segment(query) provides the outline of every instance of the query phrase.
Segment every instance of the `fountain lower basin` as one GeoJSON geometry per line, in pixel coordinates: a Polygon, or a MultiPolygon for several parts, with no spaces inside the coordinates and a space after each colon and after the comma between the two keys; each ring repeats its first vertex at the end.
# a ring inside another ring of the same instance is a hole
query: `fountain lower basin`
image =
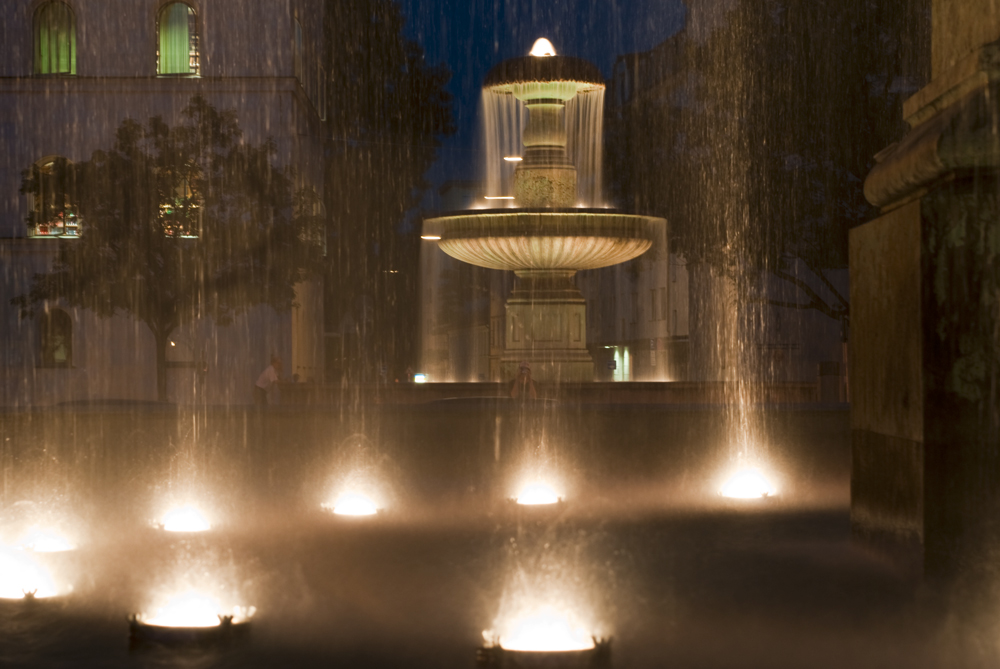
{"type": "Polygon", "coordinates": [[[426,220],[425,232],[440,237],[439,246],[445,253],[467,263],[491,269],[520,271],[527,270],[583,270],[596,269],[622,263],[637,257],[650,248],[659,226],[665,225],[663,219],[647,216],[626,214],[607,209],[494,209],[459,212],[426,220]]]}

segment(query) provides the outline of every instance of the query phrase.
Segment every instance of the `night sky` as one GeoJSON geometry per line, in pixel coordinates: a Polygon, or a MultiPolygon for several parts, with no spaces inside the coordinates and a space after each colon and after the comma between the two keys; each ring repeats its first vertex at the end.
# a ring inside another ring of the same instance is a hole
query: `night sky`
{"type": "MultiPolygon", "coordinates": [[[[485,75],[493,65],[507,58],[527,54],[536,38],[544,36],[550,39],[559,54],[581,57],[595,63],[609,77],[617,55],[650,49],[683,28],[687,11],[682,0],[554,0],[547,2],[536,0],[400,0],[407,19],[407,35],[422,44],[430,63],[446,62],[453,74],[449,89],[454,97],[454,111],[458,130],[439,151],[439,159],[428,176],[435,188],[448,179],[479,178],[478,135],[480,86],[485,75]]],[[[425,203],[432,207],[437,200],[432,196],[425,203]]]]}

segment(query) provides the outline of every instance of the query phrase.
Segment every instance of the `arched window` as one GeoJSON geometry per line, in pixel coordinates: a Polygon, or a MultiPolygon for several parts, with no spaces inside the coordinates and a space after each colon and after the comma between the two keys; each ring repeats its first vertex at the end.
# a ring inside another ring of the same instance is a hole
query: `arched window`
{"type": "Polygon", "coordinates": [[[28,236],[47,238],[53,237],[70,238],[78,238],[82,231],[82,222],[73,198],[73,170],[70,161],[62,157],[50,157],[38,161],[32,168],[24,183],[23,190],[30,196],[30,212],[28,218],[28,236]]]}
{"type": "Polygon", "coordinates": [[[39,6],[34,15],[34,73],[44,75],[76,75],[76,27],[74,14],[67,4],[53,0],[39,6]]]}
{"type": "Polygon", "coordinates": [[[199,43],[196,13],[192,7],[182,2],[175,2],[166,5],[160,10],[157,19],[158,48],[157,53],[157,72],[161,75],[198,75],[200,71],[199,43]]]}
{"type": "Polygon", "coordinates": [[[60,309],[52,309],[41,316],[39,324],[39,344],[41,365],[45,367],[72,367],[72,332],[73,326],[71,317],[64,311],[60,309]]]}

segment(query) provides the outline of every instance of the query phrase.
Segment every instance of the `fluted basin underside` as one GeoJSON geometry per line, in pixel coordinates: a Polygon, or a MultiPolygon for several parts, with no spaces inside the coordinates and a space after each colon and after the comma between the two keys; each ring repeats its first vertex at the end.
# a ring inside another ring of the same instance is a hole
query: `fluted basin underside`
{"type": "Polygon", "coordinates": [[[640,255],[650,248],[657,226],[666,224],[662,218],[617,213],[611,210],[517,210],[506,209],[465,212],[427,220],[427,229],[433,229],[442,237],[438,244],[444,252],[461,261],[486,268],[517,271],[539,269],[584,270],[606,267],[627,261],[640,255]]]}

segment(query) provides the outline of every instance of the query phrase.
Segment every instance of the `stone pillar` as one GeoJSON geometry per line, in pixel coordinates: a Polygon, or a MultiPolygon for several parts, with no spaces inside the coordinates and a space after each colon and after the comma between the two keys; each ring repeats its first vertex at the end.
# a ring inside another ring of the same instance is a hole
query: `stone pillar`
{"type": "Polygon", "coordinates": [[[285,372],[288,376],[297,375],[300,382],[321,382],[323,378],[323,349],[324,345],[323,328],[323,285],[320,277],[311,277],[295,284],[295,305],[292,310],[292,358],[285,372]]]}
{"type": "Polygon", "coordinates": [[[564,114],[564,102],[560,100],[527,100],[529,118],[522,138],[525,148],[523,162],[516,168],[514,178],[515,202],[521,207],[572,207],[577,199],[576,168],[568,159],[566,153],[567,139],[564,114]]]}
{"type": "Polygon", "coordinates": [[[851,524],[855,539],[918,574],[948,577],[977,562],[998,536],[995,518],[1000,511],[1000,437],[998,404],[1000,360],[1000,105],[1000,22],[992,0],[934,0],[933,80],[903,106],[912,131],[899,143],[883,151],[865,186],[866,197],[884,212],[879,219],[853,230],[850,239],[851,305],[852,481],[851,524]]]}
{"type": "Polygon", "coordinates": [[[515,201],[518,207],[543,207],[566,208],[575,206],[577,199],[576,168],[567,158],[567,135],[565,117],[565,103],[577,95],[577,85],[571,82],[520,83],[513,87],[513,96],[525,103],[528,110],[528,118],[522,138],[525,149],[522,163],[516,168],[514,178],[515,201]]]}
{"type": "Polygon", "coordinates": [[[515,272],[519,280],[507,302],[506,346],[501,361],[501,372],[504,379],[509,380],[517,377],[519,362],[526,361],[531,365],[533,378],[538,381],[577,382],[589,382],[594,380],[594,365],[586,345],[586,303],[573,280],[575,270],[532,270],[515,272]]]}

